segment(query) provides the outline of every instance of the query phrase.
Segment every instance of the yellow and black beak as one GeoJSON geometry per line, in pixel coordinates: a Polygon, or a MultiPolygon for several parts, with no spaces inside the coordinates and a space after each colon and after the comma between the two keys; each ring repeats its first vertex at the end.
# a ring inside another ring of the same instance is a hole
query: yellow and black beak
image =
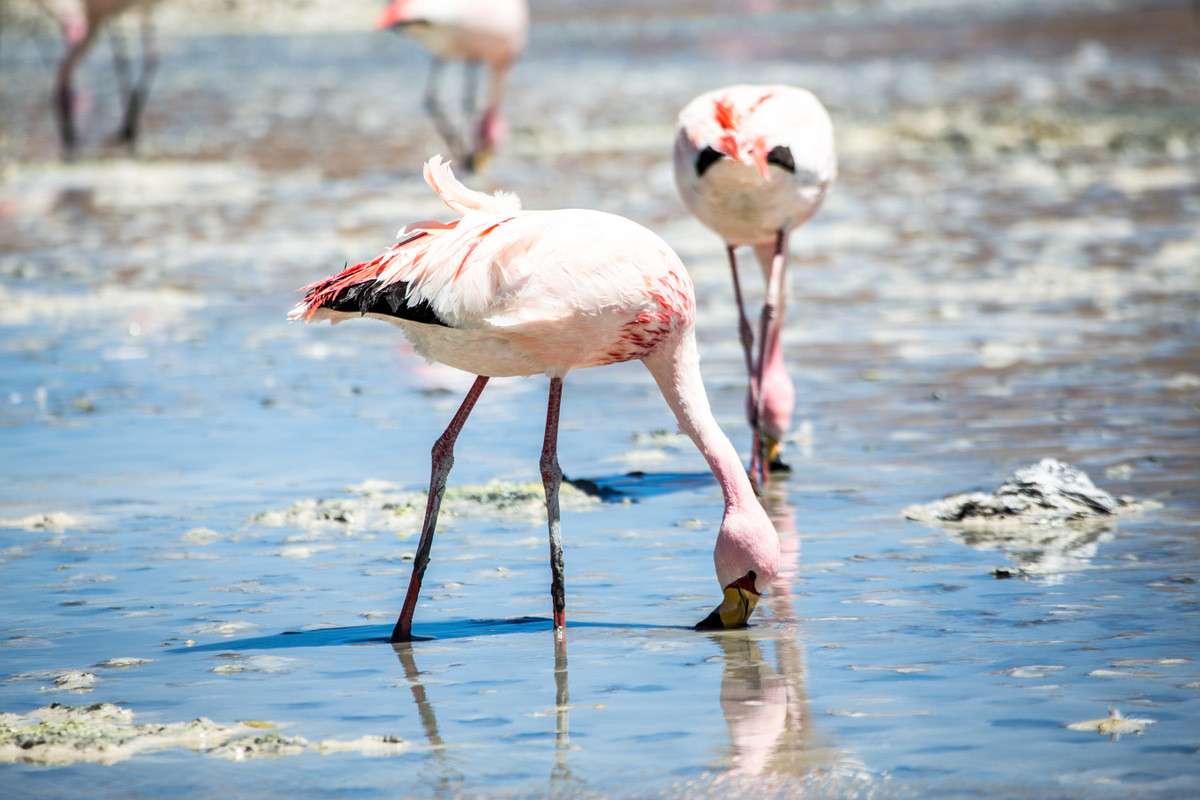
{"type": "Polygon", "coordinates": [[[765,434],[762,435],[764,455],[766,463],[772,467],[777,464],[781,464],[783,447],[780,442],[765,434]]]}
{"type": "Polygon", "coordinates": [[[698,630],[716,630],[737,628],[746,626],[749,618],[755,608],[760,596],[755,589],[754,573],[752,572],[726,587],[724,591],[724,601],[707,617],[694,627],[698,630]]]}

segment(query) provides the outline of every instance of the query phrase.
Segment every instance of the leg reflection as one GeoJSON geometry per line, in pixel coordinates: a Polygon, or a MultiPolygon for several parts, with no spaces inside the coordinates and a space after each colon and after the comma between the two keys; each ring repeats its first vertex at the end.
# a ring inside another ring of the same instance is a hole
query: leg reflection
{"type": "Polygon", "coordinates": [[[449,755],[441,736],[433,704],[429,698],[414,657],[412,642],[393,642],[392,646],[404,670],[406,680],[408,681],[426,739],[430,747],[430,756],[425,762],[431,772],[431,786],[447,789],[450,785],[462,782],[465,776],[462,770],[449,755]]]}
{"type": "MultiPolygon", "coordinates": [[[[424,734],[430,748],[430,757],[425,761],[432,773],[431,785],[447,789],[453,784],[460,784],[465,778],[464,769],[449,755],[449,750],[441,735],[435,710],[415,660],[412,642],[393,642],[392,646],[402,666],[413,697],[424,734]]],[[[568,679],[568,663],[564,637],[555,634],[555,659],[554,664],[556,729],[554,766],[551,771],[551,782],[556,784],[576,780],[568,760],[570,745],[569,725],[570,699],[568,679]]]]}
{"type": "Polygon", "coordinates": [[[569,781],[573,778],[567,757],[569,750],[569,721],[570,701],[568,681],[568,668],[565,641],[556,634],[555,639],[556,728],[556,750],[555,765],[551,774],[552,783],[569,781]]]}

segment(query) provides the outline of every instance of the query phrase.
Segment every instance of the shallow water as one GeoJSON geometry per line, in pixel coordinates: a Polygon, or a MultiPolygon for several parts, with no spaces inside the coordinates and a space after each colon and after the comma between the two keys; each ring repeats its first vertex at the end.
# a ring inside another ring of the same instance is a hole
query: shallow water
{"type": "MultiPolygon", "coordinates": [[[[544,2],[528,55],[513,74],[511,143],[476,186],[514,188],[530,207],[590,206],[648,223],[681,253],[697,286],[706,383],[721,424],[745,453],[742,370],[723,248],[676,199],[668,162],[673,114],[695,93],[738,80],[797,82],[824,97],[837,123],[842,175],[824,210],[795,237],[787,355],[800,394],[790,476],[773,484],[767,498],[792,563],[747,630],[706,636],[688,629],[717,602],[710,553],[721,510],[719,491],[639,364],[573,373],[566,383],[560,451],[565,473],[624,491],[616,502],[577,501],[564,513],[569,625],[562,649],[550,633],[544,521],[521,507],[469,509],[443,522],[409,648],[385,643],[408,576],[413,530],[349,491],[371,480],[419,493],[428,479],[428,451],[470,380],[421,363],[387,325],[289,326],[282,320],[297,287],[383,249],[402,223],[444,213],[418,179],[420,161],[439,146],[418,108],[425,59],[402,41],[358,32],[168,35],[137,159],[101,143],[116,121],[103,49],[86,63],[90,102],[84,158],[58,163],[46,106],[53,44],[7,31],[0,38],[0,176],[0,584],[0,712],[25,713],[49,703],[119,703],[140,723],[264,721],[310,742],[392,734],[409,745],[398,755],[314,752],[234,761],[175,747],[103,765],[0,765],[3,783],[22,796],[321,796],[1190,797],[1200,793],[1200,679],[1197,608],[1200,436],[1200,59],[1187,3],[994,3],[985,15],[962,3],[749,4],[745,19],[681,1],[643,19],[631,4],[544,2]],[[999,482],[1044,455],[1077,464],[1109,492],[1153,503],[1104,530],[1050,529],[1025,539],[924,527],[903,519],[904,507],[999,482]],[[1153,722],[1119,737],[1065,726],[1107,717],[1110,710],[1153,722]],[[359,510],[325,522],[283,513],[299,506],[359,510]],[[75,670],[95,675],[91,690],[56,689],[55,679],[75,670]],[[92,665],[123,656],[153,661],[124,669],[92,665]]],[[[452,487],[537,481],[545,381],[493,381],[459,442],[452,487]]]]}

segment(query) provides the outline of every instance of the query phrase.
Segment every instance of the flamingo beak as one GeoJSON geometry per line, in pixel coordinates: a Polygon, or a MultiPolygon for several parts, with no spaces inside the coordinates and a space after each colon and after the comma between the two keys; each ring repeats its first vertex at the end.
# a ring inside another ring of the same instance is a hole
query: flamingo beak
{"type": "Polygon", "coordinates": [[[759,140],[751,149],[750,154],[753,164],[765,181],[770,181],[771,177],[768,166],[768,153],[764,144],[759,140]]]}
{"type": "Polygon", "coordinates": [[[770,466],[781,462],[783,447],[782,443],[763,433],[763,443],[765,452],[766,462],[770,466]]]}
{"type": "Polygon", "coordinates": [[[477,150],[468,157],[468,171],[477,174],[487,171],[490,166],[494,156],[489,150],[477,150]]]}
{"type": "Polygon", "coordinates": [[[716,630],[737,628],[746,626],[749,618],[755,608],[760,596],[754,586],[753,572],[732,583],[724,589],[724,601],[707,617],[694,627],[698,630],[716,630]]]}

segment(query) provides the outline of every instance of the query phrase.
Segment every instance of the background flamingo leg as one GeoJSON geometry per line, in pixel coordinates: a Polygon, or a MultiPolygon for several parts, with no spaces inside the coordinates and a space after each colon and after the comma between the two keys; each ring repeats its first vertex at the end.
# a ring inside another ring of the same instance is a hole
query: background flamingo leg
{"type": "Polygon", "coordinates": [[[81,37],[74,41],[68,40],[68,51],[58,67],[55,88],[55,106],[61,141],[65,154],[69,157],[73,155],[78,142],[75,120],[75,96],[73,80],[75,71],[87,52],[95,38],[96,30],[89,28],[81,37]]]}
{"type": "Polygon", "coordinates": [[[141,35],[142,65],[136,82],[131,81],[127,55],[123,41],[118,33],[114,31],[111,36],[115,67],[122,93],[126,98],[123,120],[116,137],[118,141],[132,148],[138,136],[140,120],[149,92],[151,82],[158,66],[159,54],[154,35],[153,24],[148,14],[142,18],[141,35]]]}
{"type": "Polygon", "coordinates": [[[423,103],[426,111],[449,150],[451,158],[457,161],[464,159],[467,148],[463,143],[458,132],[443,110],[439,98],[439,88],[445,63],[440,59],[435,58],[432,63],[427,81],[423,103]]]}
{"type": "Polygon", "coordinates": [[[756,471],[758,457],[761,451],[760,410],[760,389],[759,372],[756,368],[753,354],[754,344],[754,333],[745,311],[737,266],[735,247],[728,244],[727,251],[730,263],[734,293],[739,317],[739,336],[743,349],[748,377],[747,417],[753,431],[752,452],[750,470],[752,477],[756,471]]]}
{"type": "Polygon", "coordinates": [[[445,491],[448,475],[453,465],[453,448],[458,435],[488,381],[486,376],[478,376],[446,430],[432,448],[432,469],[426,513],[418,546],[414,559],[413,570],[401,613],[391,635],[391,642],[409,641],[411,637],[411,625],[424,573],[428,563],[440,505],[445,491]]]}
{"type": "Polygon", "coordinates": [[[552,573],[551,589],[554,614],[554,629],[560,633],[565,626],[565,583],[559,507],[559,491],[562,479],[562,474],[557,457],[557,445],[562,389],[562,378],[551,378],[544,443],[540,465],[546,500],[552,573]]]}
{"type": "Polygon", "coordinates": [[[757,475],[765,486],[769,481],[769,457],[765,451],[767,445],[761,429],[764,409],[764,375],[769,356],[778,349],[781,333],[781,321],[779,317],[780,299],[782,295],[784,274],[786,266],[786,235],[781,229],[777,234],[766,287],[766,292],[760,319],[759,355],[757,361],[754,380],[759,390],[755,402],[755,418],[756,444],[752,469],[756,464],[758,470],[757,475]]]}

